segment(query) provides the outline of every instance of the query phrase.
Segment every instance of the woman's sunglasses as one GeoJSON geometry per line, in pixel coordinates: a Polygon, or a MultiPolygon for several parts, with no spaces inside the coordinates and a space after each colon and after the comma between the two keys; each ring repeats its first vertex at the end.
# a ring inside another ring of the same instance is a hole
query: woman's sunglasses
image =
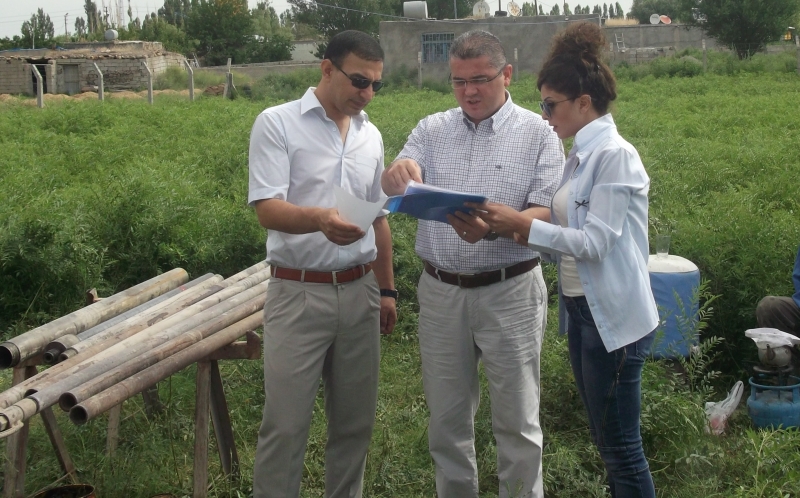
{"type": "Polygon", "coordinates": [[[335,63],[331,61],[333,65],[349,79],[354,87],[362,90],[368,88],[371,84],[373,92],[377,92],[384,86],[383,82],[379,80],[375,81],[368,79],[349,75],[345,72],[335,63]]]}

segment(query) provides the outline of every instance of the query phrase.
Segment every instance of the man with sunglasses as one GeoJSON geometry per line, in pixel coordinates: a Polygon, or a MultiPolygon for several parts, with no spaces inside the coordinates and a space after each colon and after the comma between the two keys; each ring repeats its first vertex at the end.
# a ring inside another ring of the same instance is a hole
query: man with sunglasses
{"type": "Polygon", "coordinates": [[[294,498],[299,497],[307,439],[320,378],[323,382],[328,426],[325,454],[325,497],[350,498],[362,496],[363,474],[376,412],[381,333],[391,333],[396,320],[391,237],[387,220],[380,215],[365,232],[338,215],[332,186],[339,186],[358,198],[376,202],[381,196],[380,176],[383,170],[384,147],[380,133],[363,111],[382,85],[383,52],[377,41],[362,32],[346,31],[331,38],[321,65],[322,75],[318,87],[309,89],[301,99],[267,109],[257,117],[251,133],[249,156],[249,203],[255,208],[260,224],[268,230],[267,261],[273,270],[264,310],[264,367],[265,403],[255,456],[253,493],[255,498],[294,498]]]}
{"type": "MultiPolygon", "coordinates": [[[[495,233],[479,218],[460,212],[446,224],[419,220],[415,249],[425,264],[419,284],[419,336],[425,395],[430,412],[429,447],[435,464],[437,493],[440,498],[478,498],[477,464],[474,443],[474,418],[479,402],[478,361],[482,361],[489,384],[493,431],[497,443],[499,496],[542,497],[542,433],[539,423],[539,366],[542,335],[546,323],[547,297],[537,253],[495,233]]],[[[486,31],[472,31],[455,38],[450,49],[451,81],[459,108],[425,117],[412,132],[403,150],[382,176],[382,186],[388,195],[401,194],[409,180],[480,195],[549,221],[549,205],[562,174],[564,157],[559,140],[539,115],[514,105],[507,90],[513,73],[498,39],[486,31]]]]}

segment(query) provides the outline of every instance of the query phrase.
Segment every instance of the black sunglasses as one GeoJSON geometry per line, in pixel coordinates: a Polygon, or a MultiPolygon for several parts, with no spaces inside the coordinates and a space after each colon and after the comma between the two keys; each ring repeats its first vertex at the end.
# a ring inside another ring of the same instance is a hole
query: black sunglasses
{"type": "Polygon", "coordinates": [[[564,102],[569,101],[575,100],[575,98],[569,98],[571,99],[566,99],[559,101],[550,101],[544,100],[539,102],[539,106],[544,115],[550,118],[552,114],[552,110],[556,104],[564,102]]]}
{"type": "Polygon", "coordinates": [[[331,61],[332,64],[350,80],[353,87],[357,88],[362,90],[368,88],[371,84],[373,92],[378,92],[384,85],[383,81],[378,80],[376,81],[365,78],[353,76],[349,75],[345,72],[335,63],[331,61]]]}

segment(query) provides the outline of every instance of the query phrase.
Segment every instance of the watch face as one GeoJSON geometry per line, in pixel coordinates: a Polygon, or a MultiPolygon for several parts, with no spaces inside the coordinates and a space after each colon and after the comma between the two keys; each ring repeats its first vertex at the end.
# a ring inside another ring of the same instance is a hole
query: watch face
{"type": "Polygon", "coordinates": [[[499,236],[499,234],[493,231],[491,231],[483,238],[488,241],[492,241],[496,240],[499,236]]]}

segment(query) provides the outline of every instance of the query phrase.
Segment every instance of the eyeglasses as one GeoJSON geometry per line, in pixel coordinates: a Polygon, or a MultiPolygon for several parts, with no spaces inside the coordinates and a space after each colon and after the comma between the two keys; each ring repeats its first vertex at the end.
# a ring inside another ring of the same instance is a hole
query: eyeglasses
{"type": "Polygon", "coordinates": [[[351,81],[352,86],[358,89],[362,90],[368,88],[371,84],[373,92],[378,92],[384,85],[383,81],[377,80],[371,80],[366,78],[354,76],[351,76],[344,72],[336,63],[330,62],[351,81]]]}
{"type": "Polygon", "coordinates": [[[556,104],[564,102],[569,101],[575,100],[575,98],[569,98],[559,101],[548,101],[544,100],[539,102],[539,106],[542,112],[546,117],[550,118],[552,114],[552,111],[556,104]]]}
{"type": "Polygon", "coordinates": [[[492,81],[502,74],[506,66],[505,64],[498,72],[497,74],[492,77],[479,77],[467,80],[458,78],[450,78],[451,86],[455,89],[465,89],[469,83],[470,84],[477,87],[483,85],[492,81]]]}

